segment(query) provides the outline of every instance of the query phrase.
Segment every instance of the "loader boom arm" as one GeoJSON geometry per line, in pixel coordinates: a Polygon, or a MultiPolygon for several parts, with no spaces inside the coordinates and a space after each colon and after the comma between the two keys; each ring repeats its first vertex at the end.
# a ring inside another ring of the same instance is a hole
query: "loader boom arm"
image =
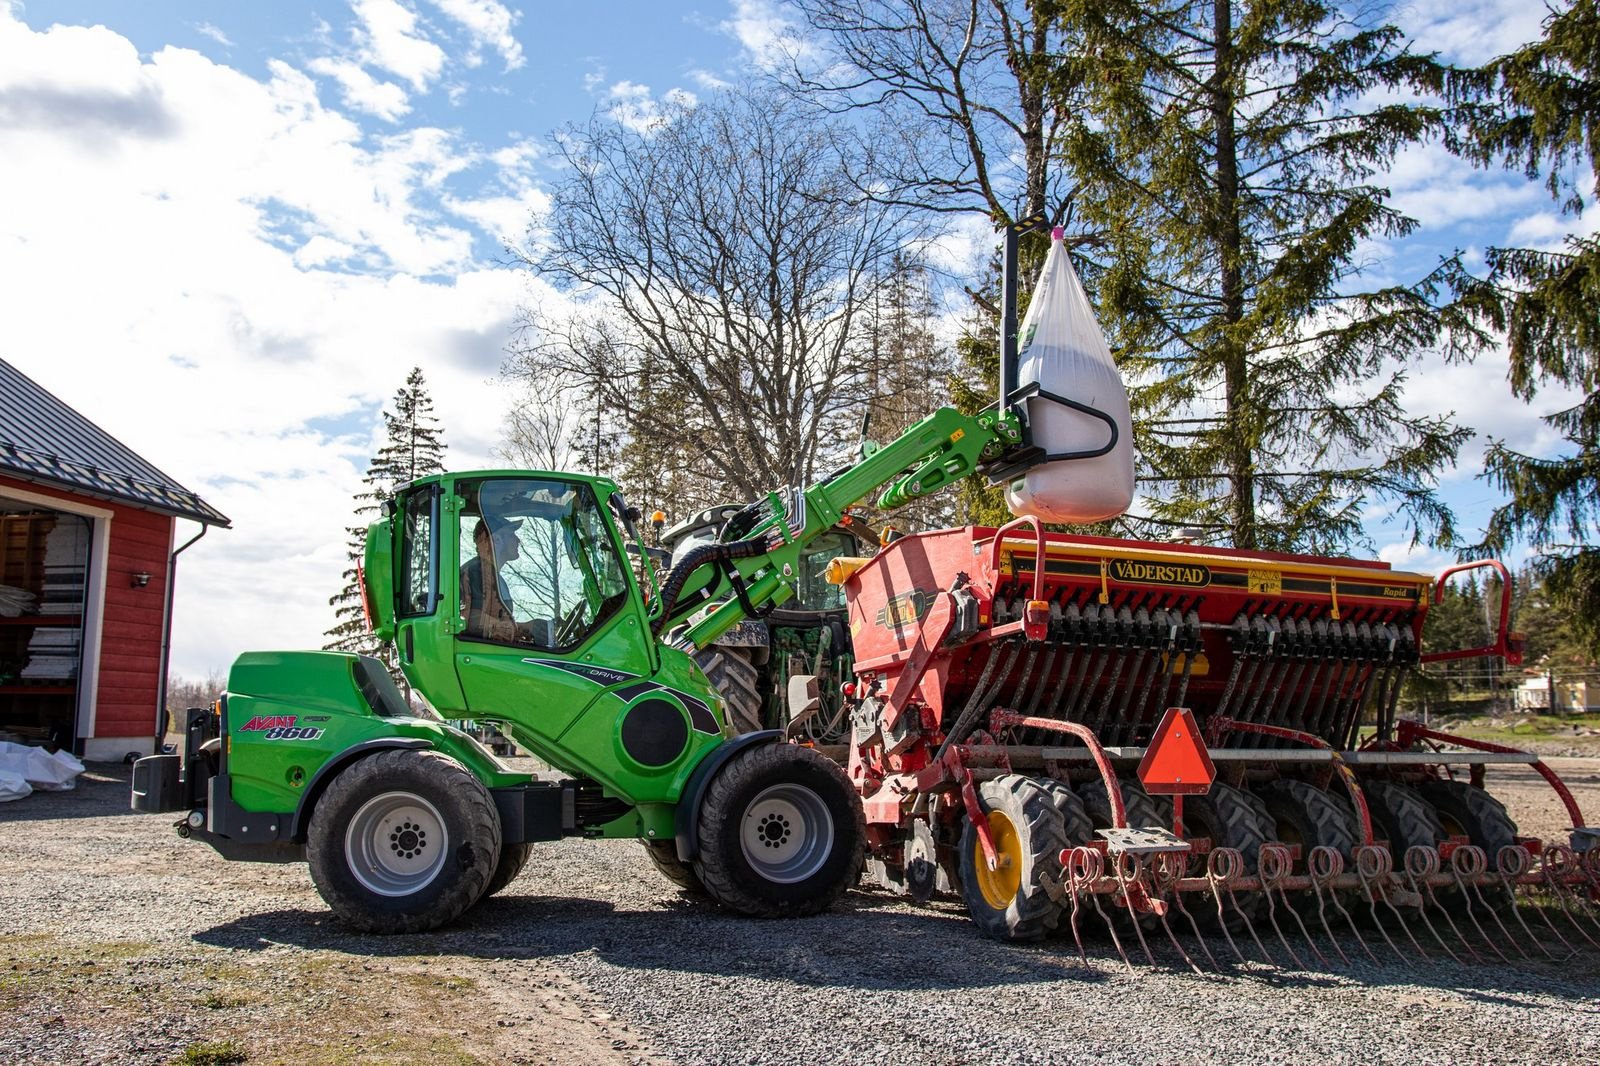
{"type": "MultiPolygon", "coordinates": [[[[700,598],[687,605],[666,600],[658,606],[662,624],[676,621],[707,600],[729,597],[677,639],[699,650],[746,618],[759,615],[793,596],[803,550],[837,523],[846,508],[870,497],[873,492],[886,485],[877,502],[885,511],[934,493],[1021,448],[1025,436],[1017,414],[992,408],[972,416],[947,406],[918,422],[885,446],[864,442],[859,461],[788,497],[773,491],[758,505],[766,512],[740,541],[744,557],[712,559],[692,566],[712,568],[700,598]]],[[[677,589],[692,587],[700,574],[678,575],[677,589]]]]}

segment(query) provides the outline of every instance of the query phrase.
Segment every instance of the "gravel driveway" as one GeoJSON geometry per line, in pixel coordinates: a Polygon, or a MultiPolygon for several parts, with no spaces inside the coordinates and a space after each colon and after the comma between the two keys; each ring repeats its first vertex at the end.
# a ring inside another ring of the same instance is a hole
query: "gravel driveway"
{"type": "MultiPolygon", "coordinates": [[[[1014,948],[983,940],[953,905],[912,908],[883,893],[853,892],[836,912],[816,919],[771,923],[730,917],[677,898],[631,842],[570,841],[538,847],[521,879],[448,931],[399,939],[351,935],[329,917],[302,866],[233,865],[171,833],[171,817],[129,814],[124,768],[93,766],[74,793],[40,794],[0,810],[0,1062],[367,1062],[611,1064],[641,1062],[805,1064],[809,1063],[1300,1062],[1600,1062],[1600,950],[1563,962],[1469,965],[1390,961],[1309,973],[1251,965],[1200,978],[1166,963],[1130,976],[1105,946],[1084,966],[1070,942],[1014,948]]],[[[1580,800],[1600,814],[1600,774],[1586,773],[1580,800]]]]}

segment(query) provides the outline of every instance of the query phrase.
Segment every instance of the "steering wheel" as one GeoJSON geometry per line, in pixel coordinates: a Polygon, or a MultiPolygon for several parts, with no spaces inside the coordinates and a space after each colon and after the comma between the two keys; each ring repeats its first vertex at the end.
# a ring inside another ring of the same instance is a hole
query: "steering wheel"
{"type": "Polygon", "coordinates": [[[586,628],[584,617],[586,603],[580,600],[565,616],[561,617],[556,628],[555,641],[557,647],[565,647],[575,643],[583,634],[586,628]]]}

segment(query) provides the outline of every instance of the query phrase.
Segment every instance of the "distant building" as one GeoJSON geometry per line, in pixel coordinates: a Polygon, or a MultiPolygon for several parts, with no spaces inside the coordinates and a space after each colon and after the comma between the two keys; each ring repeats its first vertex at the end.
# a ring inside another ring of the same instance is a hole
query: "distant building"
{"type": "Polygon", "coordinates": [[[188,545],[176,543],[176,518],[188,519],[207,527],[230,525],[227,518],[10,365],[0,359],[0,739],[66,747],[91,760],[112,760],[151,752],[164,695],[171,620],[171,593],[178,553],[188,545]]]}
{"type": "Polygon", "coordinates": [[[1554,690],[1554,710],[1558,713],[1575,714],[1600,711],[1600,685],[1584,680],[1555,680],[1553,686],[1546,676],[1529,676],[1515,692],[1516,705],[1519,710],[1542,711],[1552,708],[1552,686],[1554,690]]]}

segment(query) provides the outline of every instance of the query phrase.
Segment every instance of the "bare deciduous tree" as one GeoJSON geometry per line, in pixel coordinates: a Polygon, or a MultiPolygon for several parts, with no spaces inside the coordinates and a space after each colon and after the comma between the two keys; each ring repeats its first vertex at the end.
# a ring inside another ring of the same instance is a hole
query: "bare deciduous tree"
{"type": "Polygon", "coordinates": [[[642,503],[667,504],[678,513],[736,495],[748,499],[788,482],[804,483],[843,452],[868,401],[873,349],[858,329],[864,309],[890,274],[889,264],[914,236],[910,209],[861,197],[855,186],[872,180],[870,166],[839,131],[780,93],[749,88],[726,91],[699,105],[668,104],[657,122],[643,130],[598,116],[554,139],[567,176],[555,190],[541,245],[521,251],[524,264],[575,297],[575,314],[527,312],[507,370],[545,394],[559,391],[619,433],[621,476],[642,503]]]}

